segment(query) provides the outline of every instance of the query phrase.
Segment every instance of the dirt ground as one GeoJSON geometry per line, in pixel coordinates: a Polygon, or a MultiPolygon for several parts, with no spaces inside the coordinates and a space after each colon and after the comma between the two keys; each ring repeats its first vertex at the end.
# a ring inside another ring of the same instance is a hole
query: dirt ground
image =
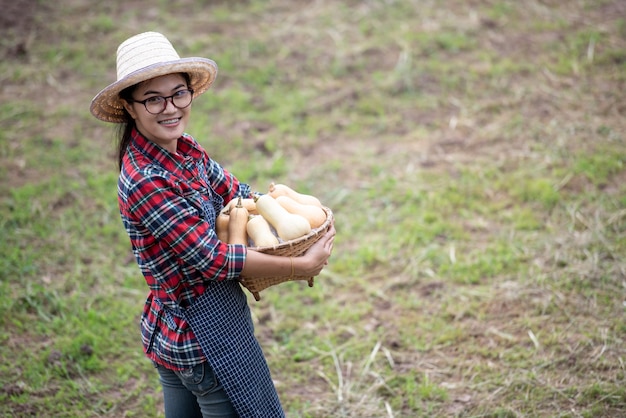
{"type": "Polygon", "coordinates": [[[0,0],[0,31],[3,39],[0,52],[4,59],[17,59],[25,57],[29,52],[29,45],[34,39],[33,37],[37,27],[35,16],[37,12],[45,7],[36,0],[21,0],[17,1],[5,0],[0,0]]]}

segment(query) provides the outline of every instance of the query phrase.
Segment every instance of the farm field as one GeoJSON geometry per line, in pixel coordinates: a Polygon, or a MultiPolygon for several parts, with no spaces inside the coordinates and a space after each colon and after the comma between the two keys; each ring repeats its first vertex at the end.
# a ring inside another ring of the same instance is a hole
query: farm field
{"type": "Polygon", "coordinates": [[[506,0],[222,1],[184,0],[177,2],[0,0],[0,319],[0,417],[159,417],[163,415],[158,375],[142,352],[138,323],[147,288],[132,255],[117,209],[115,128],[92,118],[88,104],[99,90],[115,80],[115,51],[120,42],[136,33],[154,29],[167,35],[182,56],[205,56],[218,62],[219,76],[210,91],[195,100],[189,132],[226,168],[261,192],[273,181],[315,195],[334,211],[337,232],[332,260],[310,289],[305,283],[287,283],[262,291],[260,302],[249,296],[257,331],[288,418],[542,417],[626,417],[626,16],[626,2],[619,0],[506,0]]]}

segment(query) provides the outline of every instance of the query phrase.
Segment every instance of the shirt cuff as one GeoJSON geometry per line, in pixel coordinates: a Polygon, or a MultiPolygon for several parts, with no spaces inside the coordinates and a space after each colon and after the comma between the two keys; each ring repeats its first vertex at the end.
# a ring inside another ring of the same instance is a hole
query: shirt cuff
{"type": "Polygon", "coordinates": [[[227,279],[232,280],[238,280],[241,273],[244,267],[247,254],[247,248],[245,245],[237,244],[228,244],[229,252],[228,259],[229,257],[228,267],[228,275],[227,279]]]}

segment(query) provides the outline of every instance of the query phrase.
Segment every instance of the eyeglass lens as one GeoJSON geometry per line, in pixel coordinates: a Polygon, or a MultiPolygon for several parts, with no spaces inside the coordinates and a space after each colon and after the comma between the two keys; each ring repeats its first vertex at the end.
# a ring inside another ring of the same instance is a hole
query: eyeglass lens
{"type": "Polygon", "coordinates": [[[147,111],[152,114],[158,114],[162,112],[166,109],[168,99],[171,99],[173,105],[177,108],[181,109],[186,107],[190,105],[192,100],[193,95],[191,90],[182,90],[175,93],[174,95],[166,97],[160,96],[156,96],[148,99],[143,102],[147,111]]]}

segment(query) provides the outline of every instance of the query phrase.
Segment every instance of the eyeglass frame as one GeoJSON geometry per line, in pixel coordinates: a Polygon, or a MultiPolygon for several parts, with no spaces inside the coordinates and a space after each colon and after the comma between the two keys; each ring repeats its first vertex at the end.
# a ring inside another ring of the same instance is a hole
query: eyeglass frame
{"type": "Polygon", "coordinates": [[[157,115],[164,112],[167,107],[168,99],[172,104],[172,105],[178,109],[182,109],[186,108],[192,104],[193,98],[194,90],[190,88],[179,90],[171,96],[153,96],[144,100],[140,100],[130,99],[134,102],[138,103],[143,104],[147,112],[153,115],[157,115]],[[191,94],[191,98],[188,104],[182,107],[177,106],[174,101],[174,98],[182,92],[188,92],[191,94]],[[163,99],[163,107],[158,113],[154,113],[149,110],[148,111],[147,102],[156,98],[163,99]]]}

